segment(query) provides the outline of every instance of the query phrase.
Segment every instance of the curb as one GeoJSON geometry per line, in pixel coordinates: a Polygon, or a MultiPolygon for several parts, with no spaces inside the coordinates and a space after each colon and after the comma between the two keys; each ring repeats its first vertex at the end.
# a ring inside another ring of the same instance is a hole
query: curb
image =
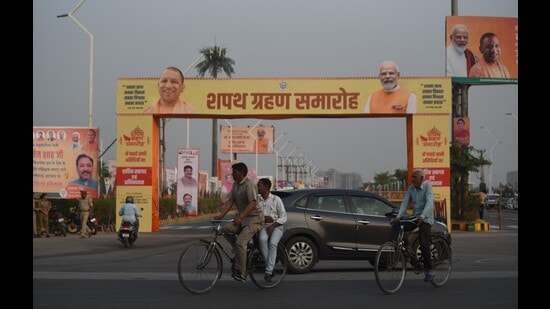
{"type": "Polygon", "coordinates": [[[453,223],[451,226],[451,230],[468,231],[472,232],[476,232],[489,231],[489,223],[487,222],[478,222],[474,223],[453,223]]]}

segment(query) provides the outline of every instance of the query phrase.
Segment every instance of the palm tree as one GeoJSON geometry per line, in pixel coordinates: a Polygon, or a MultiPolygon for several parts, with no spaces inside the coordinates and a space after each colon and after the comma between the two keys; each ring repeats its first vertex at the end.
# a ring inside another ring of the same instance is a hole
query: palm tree
{"type": "MultiPolygon", "coordinates": [[[[198,63],[195,67],[200,77],[204,77],[205,73],[208,72],[212,78],[216,79],[218,77],[218,73],[224,72],[230,78],[234,72],[233,66],[236,62],[234,60],[226,56],[226,48],[215,45],[212,47],[206,47],[200,50],[200,53],[204,55],[204,60],[198,63]]],[[[217,120],[215,117],[212,122],[212,176],[217,176],[217,166],[218,156],[217,141],[218,137],[217,130],[217,120]]]]}

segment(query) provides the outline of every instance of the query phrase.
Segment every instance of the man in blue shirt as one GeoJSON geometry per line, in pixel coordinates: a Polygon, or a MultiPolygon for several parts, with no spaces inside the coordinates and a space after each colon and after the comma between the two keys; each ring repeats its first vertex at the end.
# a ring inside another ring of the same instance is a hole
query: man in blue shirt
{"type": "Polygon", "coordinates": [[[433,190],[431,184],[424,181],[424,171],[421,169],[414,169],[412,173],[412,184],[408,189],[400,206],[397,216],[391,219],[392,226],[391,231],[391,239],[396,241],[399,229],[399,219],[407,216],[406,211],[410,202],[413,206],[413,216],[417,217],[416,223],[419,227],[419,233],[420,247],[425,275],[424,282],[432,282],[434,275],[431,261],[430,252],[430,248],[431,238],[430,240],[431,228],[434,223],[434,211],[433,190]]]}
{"type": "Polygon", "coordinates": [[[134,225],[135,229],[135,238],[137,239],[138,238],[139,226],[139,222],[138,217],[142,216],[141,215],[140,212],[138,208],[134,203],[133,197],[131,196],[127,196],[125,202],[121,207],[118,212],[119,216],[122,216],[122,222],[126,221],[130,222],[134,225]]]}

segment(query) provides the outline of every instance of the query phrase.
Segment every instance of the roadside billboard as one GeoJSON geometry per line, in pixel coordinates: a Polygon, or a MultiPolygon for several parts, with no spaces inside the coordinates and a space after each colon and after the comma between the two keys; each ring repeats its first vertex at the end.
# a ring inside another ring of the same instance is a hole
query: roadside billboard
{"type": "Polygon", "coordinates": [[[198,183],[199,175],[199,163],[200,153],[199,149],[193,148],[178,148],[177,151],[177,198],[176,203],[179,211],[183,211],[192,216],[198,215],[198,203],[199,181],[198,183]]]}
{"type": "Polygon", "coordinates": [[[466,16],[446,16],[445,40],[446,52],[446,76],[451,77],[453,82],[468,84],[517,84],[518,80],[518,18],[506,17],[466,16]]]}
{"type": "Polygon", "coordinates": [[[99,129],[87,127],[33,127],[33,192],[47,193],[48,198],[80,198],[80,190],[86,190],[89,197],[98,198],[98,151],[99,129]]]}
{"type": "Polygon", "coordinates": [[[273,145],[274,127],[256,126],[257,127],[242,126],[222,126],[220,135],[221,151],[223,153],[229,153],[252,154],[256,153],[261,154],[273,154],[273,145]]]}

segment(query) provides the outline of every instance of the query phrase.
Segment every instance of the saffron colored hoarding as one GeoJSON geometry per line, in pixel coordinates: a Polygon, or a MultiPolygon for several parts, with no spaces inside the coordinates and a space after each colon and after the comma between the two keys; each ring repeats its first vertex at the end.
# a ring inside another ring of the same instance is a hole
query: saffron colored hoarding
{"type": "Polygon", "coordinates": [[[80,191],[87,191],[88,197],[98,198],[98,148],[99,132],[98,128],[80,127],[33,127],[33,192],[47,193],[48,198],[80,198],[80,191]]]}

